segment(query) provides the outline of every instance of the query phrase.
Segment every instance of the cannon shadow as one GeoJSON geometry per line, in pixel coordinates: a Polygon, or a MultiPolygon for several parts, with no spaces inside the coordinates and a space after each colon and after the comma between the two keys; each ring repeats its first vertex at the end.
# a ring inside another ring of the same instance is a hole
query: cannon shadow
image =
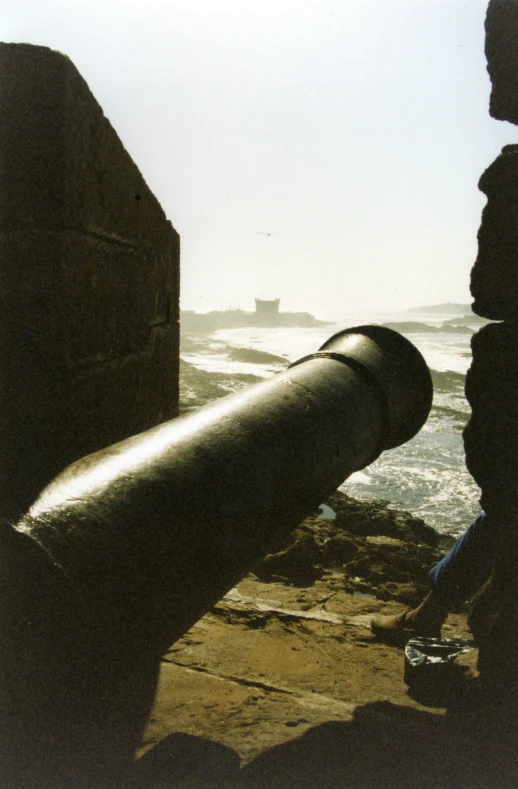
{"type": "Polygon", "coordinates": [[[204,738],[177,733],[166,738],[137,762],[133,789],[285,789],[415,789],[484,789],[491,785],[506,789],[516,788],[518,778],[517,737],[509,717],[474,701],[459,706],[443,715],[385,702],[373,702],[357,708],[352,721],[330,721],[311,728],[298,738],[271,748],[240,769],[238,756],[232,749],[204,738]]]}

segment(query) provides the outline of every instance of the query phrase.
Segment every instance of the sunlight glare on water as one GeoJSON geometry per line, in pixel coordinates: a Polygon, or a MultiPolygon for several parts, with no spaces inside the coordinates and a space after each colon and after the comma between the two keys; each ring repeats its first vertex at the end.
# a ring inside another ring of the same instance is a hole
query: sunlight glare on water
{"type": "MultiPolygon", "coordinates": [[[[428,421],[418,435],[401,447],[386,452],[367,468],[353,474],[340,488],[346,493],[360,499],[382,499],[391,501],[390,506],[407,510],[441,531],[459,535],[480,511],[478,500],[481,493],[465,467],[462,430],[469,418],[470,410],[464,395],[463,378],[471,363],[470,334],[466,332],[419,332],[404,333],[421,352],[430,368],[442,374],[434,393],[434,406],[428,421]]],[[[294,361],[314,352],[334,334],[342,329],[365,324],[412,320],[438,327],[451,316],[386,314],[374,316],[350,315],[338,323],[312,328],[280,327],[276,328],[254,327],[220,330],[214,333],[214,354],[182,357],[210,372],[245,372],[268,378],[277,371],[273,365],[235,363],[216,351],[229,345],[265,351],[294,361]]]]}

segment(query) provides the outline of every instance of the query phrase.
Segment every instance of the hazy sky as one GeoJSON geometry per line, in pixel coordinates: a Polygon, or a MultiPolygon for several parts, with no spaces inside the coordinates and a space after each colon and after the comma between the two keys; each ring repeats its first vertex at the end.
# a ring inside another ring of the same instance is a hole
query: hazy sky
{"type": "Polygon", "coordinates": [[[485,198],[477,189],[478,178],[504,145],[518,140],[518,130],[488,115],[489,85],[484,54],[485,0],[141,0],[0,0],[0,39],[47,45],[66,53],[77,66],[182,238],[182,308],[187,309],[254,308],[254,297],[281,298],[281,310],[310,310],[319,316],[339,316],[353,309],[396,309],[445,301],[469,302],[469,273],[476,255],[476,235],[485,198]]]}

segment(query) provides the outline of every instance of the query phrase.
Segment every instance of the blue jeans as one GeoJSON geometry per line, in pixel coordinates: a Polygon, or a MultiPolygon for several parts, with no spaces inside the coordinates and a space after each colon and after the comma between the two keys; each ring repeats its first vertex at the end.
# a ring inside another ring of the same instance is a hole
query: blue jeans
{"type": "Polygon", "coordinates": [[[492,568],[494,549],[494,530],[487,515],[483,513],[476,518],[443,559],[430,570],[429,577],[431,588],[445,603],[449,607],[454,608],[473,596],[488,578],[492,568]]]}

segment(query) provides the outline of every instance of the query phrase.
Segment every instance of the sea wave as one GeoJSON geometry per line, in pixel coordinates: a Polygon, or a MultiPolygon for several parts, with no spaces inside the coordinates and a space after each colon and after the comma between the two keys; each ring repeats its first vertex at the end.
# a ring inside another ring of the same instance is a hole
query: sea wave
{"type": "Polygon", "coordinates": [[[450,321],[442,323],[440,326],[436,326],[416,321],[399,321],[395,322],[388,322],[380,325],[403,334],[424,333],[443,333],[473,335],[475,333],[473,329],[461,321],[454,323],[450,321]]]}
{"type": "MultiPolygon", "coordinates": [[[[422,330],[422,323],[415,321],[420,331],[408,332],[408,338],[422,353],[430,369],[434,384],[433,408],[427,422],[418,435],[401,447],[385,452],[369,467],[354,474],[344,484],[343,491],[357,498],[390,500],[393,507],[405,509],[422,518],[440,531],[458,535],[479,511],[478,499],[480,492],[466,469],[461,431],[469,418],[470,408],[464,396],[465,376],[470,363],[470,334],[440,330],[427,332],[422,330]]],[[[383,320],[344,320],[334,326],[298,329],[292,327],[270,328],[260,327],[220,330],[205,338],[205,349],[194,343],[183,349],[182,357],[205,371],[240,375],[249,374],[266,378],[282,369],[281,360],[293,361],[315,351],[333,334],[348,326],[391,321],[394,316],[386,315],[383,320]],[[245,348],[276,356],[277,360],[258,354],[235,353],[235,348],[245,348]]],[[[394,320],[401,328],[406,321],[394,320]]],[[[451,316],[441,316],[441,323],[451,316]]]]}
{"type": "Polygon", "coordinates": [[[450,392],[451,391],[457,391],[460,389],[464,389],[466,374],[457,372],[451,370],[441,371],[430,369],[431,374],[434,387],[437,390],[450,392]]]}
{"type": "Polygon", "coordinates": [[[391,507],[404,509],[423,519],[439,531],[458,536],[480,511],[479,499],[480,491],[465,466],[462,437],[445,418],[432,418],[418,435],[404,445],[382,453],[380,457],[366,469],[351,476],[341,487],[345,493],[359,499],[385,499],[391,502],[391,507]]]}

